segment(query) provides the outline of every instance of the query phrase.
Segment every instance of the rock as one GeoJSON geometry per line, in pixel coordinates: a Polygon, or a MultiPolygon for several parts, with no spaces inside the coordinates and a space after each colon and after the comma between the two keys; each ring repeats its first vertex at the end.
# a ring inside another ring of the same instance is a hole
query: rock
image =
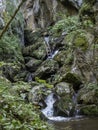
{"type": "Polygon", "coordinates": [[[51,59],[48,59],[42,63],[40,67],[36,70],[35,75],[35,76],[43,79],[43,78],[46,79],[53,74],[57,73],[56,72],[59,68],[58,63],[55,61],[51,59]]]}
{"type": "Polygon", "coordinates": [[[35,58],[35,59],[44,60],[47,54],[45,44],[42,38],[40,39],[38,39],[40,40],[36,42],[36,44],[31,45],[27,47],[24,47],[23,49],[23,53],[24,57],[28,57],[27,56],[35,58]]]}
{"type": "Polygon", "coordinates": [[[72,52],[68,53],[70,52],[67,52],[71,50],[62,50],[63,51],[59,51],[58,54],[54,57],[54,61],[55,59],[59,64],[61,66],[65,64],[67,65],[68,63],[68,65],[72,64],[73,58],[72,54],[70,53],[72,52]]]}
{"type": "Polygon", "coordinates": [[[65,2],[67,5],[68,3],[77,9],[79,9],[81,7],[82,1],[83,0],[70,0],[66,1],[64,0],[60,0],[61,2],[65,2]]]}
{"type": "Polygon", "coordinates": [[[39,28],[45,29],[45,28],[53,25],[54,23],[55,25],[55,20],[56,22],[59,18],[60,19],[59,11],[62,14],[71,14],[69,15],[75,14],[77,13],[76,9],[80,3],[78,4],[74,1],[76,0],[74,0],[69,3],[73,3],[71,4],[72,8],[71,7],[66,5],[66,9],[64,6],[64,4],[62,5],[61,1],[53,0],[54,1],[46,0],[48,1],[44,0],[43,1],[35,0],[32,3],[32,0],[30,0],[26,2],[25,7],[24,16],[26,23],[27,28],[32,29],[30,30],[35,31],[39,28]],[[73,6],[74,4],[74,8],[73,6]]]}
{"type": "Polygon", "coordinates": [[[59,98],[55,104],[55,108],[57,111],[56,115],[57,114],[59,116],[65,116],[63,115],[68,116],[70,116],[70,112],[73,107],[72,96],[74,92],[74,91],[71,85],[65,82],[62,82],[58,83],[55,87],[55,91],[58,96],[59,96],[59,98]]]}
{"type": "Polygon", "coordinates": [[[91,116],[98,116],[98,105],[93,105],[95,104],[91,105],[87,105],[81,108],[80,111],[82,115],[91,116]]]}
{"type": "Polygon", "coordinates": [[[65,96],[66,94],[69,94],[72,95],[73,92],[72,91],[73,91],[73,89],[71,85],[65,82],[61,82],[59,83],[55,86],[55,91],[57,94],[58,95],[62,97],[62,96],[65,96]],[[72,92],[72,93],[71,92],[72,92]]]}
{"type": "Polygon", "coordinates": [[[1,68],[2,70],[3,75],[4,74],[6,78],[13,82],[15,79],[14,80],[15,77],[21,69],[21,66],[17,64],[9,63],[5,63],[1,68]]]}
{"type": "Polygon", "coordinates": [[[80,89],[78,93],[79,93],[78,96],[78,102],[82,103],[83,104],[87,104],[85,105],[90,104],[98,104],[98,88],[97,90],[98,85],[93,83],[94,84],[89,83],[91,84],[87,84],[89,85],[84,87],[85,88],[80,89]]]}
{"type": "Polygon", "coordinates": [[[29,29],[25,29],[24,31],[24,35],[25,43],[26,46],[34,44],[36,41],[37,43],[37,40],[41,37],[42,33],[41,35],[41,30],[38,31],[38,30],[35,32],[31,32],[33,31],[29,29]]]}
{"type": "Polygon", "coordinates": [[[29,71],[32,72],[36,71],[36,70],[42,62],[43,61],[39,60],[32,58],[28,63],[27,61],[26,66],[29,71]]]}
{"type": "Polygon", "coordinates": [[[73,73],[69,73],[71,72],[67,73],[63,79],[63,81],[65,81],[72,84],[75,91],[78,91],[81,84],[82,84],[81,80],[79,76],[73,73]]]}
{"type": "Polygon", "coordinates": [[[29,93],[28,97],[29,101],[36,105],[40,105],[42,108],[44,104],[45,106],[44,102],[44,99],[46,95],[47,95],[51,92],[50,90],[48,94],[48,89],[50,89],[46,87],[44,83],[41,83],[37,85],[34,84],[30,92],[29,93]],[[43,103],[43,104],[42,105],[42,103],[43,103]]]}

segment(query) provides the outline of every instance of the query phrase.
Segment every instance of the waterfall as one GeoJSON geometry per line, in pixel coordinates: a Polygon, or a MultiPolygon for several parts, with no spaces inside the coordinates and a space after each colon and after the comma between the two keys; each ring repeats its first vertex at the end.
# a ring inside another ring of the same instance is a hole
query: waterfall
{"type": "Polygon", "coordinates": [[[45,35],[47,36],[44,36],[45,45],[47,53],[48,59],[53,59],[55,55],[60,51],[58,50],[52,51],[50,45],[50,39],[49,35],[45,35]]]}
{"type": "Polygon", "coordinates": [[[75,110],[74,111],[73,116],[75,117],[79,116],[79,111],[80,111],[78,107],[77,96],[78,98],[78,93],[75,92],[72,98],[73,102],[73,108],[71,108],[75,110]]]}
{"type": "Polygon", "coordinates": [[[69,113],[69,117],[58,116],[54,116],[55,111],[54,108],[54,104],[57,100],[57,99],[54,95],[54,93],[50,93],[52,94],[49,94],[45,100],[46,106],[47,104],[46,108],[42,109],[41,111],[45,116],[47,119],[55,121],[68,121],[78,119],[82,119],[80,118],[84,117],[79,115],[79,111],[77,102],[77,98],[78,94],[76,93],[75,92],[72,98],[73,102],[73,107],[71,107],[69,113]],[[72,111],[72,115],[70,114],[72,111]]]}
{"type": "Polygon", "coordinates": [[[52,93],[46,98],[45,102],[47,106],[46,108],[42,110],[42,113],[48,118],[53,116],[54,112],[53,104],[55,103],[56,99],[54,98],[54,94],[52,93]]]}
{"type": "Polygon", "coordinates": [[[49,42],[50,40],[50,39],[49,35],[45,35],[44,37],[46,50],[47,54],[47,56],[51,56],[52,53],[49,42]]]}

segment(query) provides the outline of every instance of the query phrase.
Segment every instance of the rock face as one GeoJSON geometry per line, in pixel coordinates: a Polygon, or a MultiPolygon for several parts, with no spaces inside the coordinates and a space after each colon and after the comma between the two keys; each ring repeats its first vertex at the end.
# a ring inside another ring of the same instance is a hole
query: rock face
{"type": "Polygon", "coordinates": [[[59,13],[60,14],[72,15],[76,13],[77,13],[77,11],[82,2],[81,0],[77,3],[77,1],[73,0],[70,1],[70,0],[66,3],[65,1],[51,0],[35,0],[31,1],[33,0],[28,0],[25,5],[24,18],[25,16],[26,25],[28,28],[34,31],[38,29],[36,28],[41,28],[45,29],[45,28],[54,24],[60,17],[59,13]],[[74,11],[71,11],[72,10],[74,11]]]}

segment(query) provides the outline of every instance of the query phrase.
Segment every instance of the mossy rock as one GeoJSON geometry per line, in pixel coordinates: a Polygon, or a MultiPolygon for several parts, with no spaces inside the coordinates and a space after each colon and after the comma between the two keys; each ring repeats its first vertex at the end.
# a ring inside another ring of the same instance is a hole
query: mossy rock
{"type": "Polygon", "coordinates": [[[60,52],[54,57],[54,61],[55,59],[59,64],[61,66],[65,64],[68,65],[66,64],[70,65],[73,61],[73,57],[69,48],[67,51],[66,49],[62,51],[58,51],[60,52]]]}
{"type": "Polygon", "coordinates": [[[39,41],[35,42],[37,43],[23,48],[23,55],[24,57],[29,56],[33,57],[33,58],[41,60],[45,59],[45,58],[47,54],[45,44],[43,40],[44,39],[39,39],[39,41]]]}
{"type": "Polygon", "coordinates": [[[90,83],[87,85],[86,84],[84,88],[83,86],[83,88],[79,90],[78,95],[78,102],[83,102],[81,103],[86,105],[89,104],[94,104],[98,105],[98,85],[93,83],[94,84],[90,83]]]}
{"type": "Polygon", "coordinates": [[[0,68],[3,75],[5,75],[6,78],[13,82],[14,80],[15,75],[17,75],[21,69],[21,64],[13,63],[0,62],[1,64],[0,68]]]}
{"type": "Polygon", "coordinates": [[[31,45],[38,41],[38,39],[41,37],[42,33],[41,35],[41,30],[34,32],[32,32],[32,30],[25,28],[24,32],[25,44],[27,46],[31,45]]]}
{"type": "Polygon", "coordinates": [[[51,75],[56,73],[56,72],[59,68],[59,67],[58,63],[54,60],[50,59],[47,59],[47,60],[43,62],[39,68],[35,71],[35,77],[38,77],[42,79],[46,79],[50,77],[51,75]]]}
{"type": "Polygon", "coordinates": [[[29,71],[32,72],[36,71],[36,70],[42,62],[41,60],[38,60],[34,58],[33,58],[28,62],[27,61],[26,66],[29,71]]]}
{"type": "Polygon", "coordinates": [[[88,106],[83,106],[85,107],[81,108],[80,113],[81,111],[81,114],[89,116],[98,116],[98,106],[96,105],[86,105],[88,106]]]}
{"type": "Polygon", "coordinates": [[[81,8],[79,12],[80,19],[83,21],[85,19],[83,18],[85,15],[89,16],[90,19],[93,23],[95,19],[94,17],[93,4],[94,4],[96,0],[94,0],[90,2],[86,1],[83,2],[85,3],[83,3],[81,8]]]}
{"type": "Polygon", "coordinates": [[[63,81],[73,84],[74,90],[78,90],[80,86],[82,83],[80,78],[77,74],[68,72],[65,76],[64,75],[63,81]]]}
{"type": "Polygon", "coordinates": [[[84,51],[86,51],[87,50],[89,45],[88,42],[87,38],[85,36],[77,35],[74,41],[74,44],[76,48],[78,47],[82,49],[84,51]]]}

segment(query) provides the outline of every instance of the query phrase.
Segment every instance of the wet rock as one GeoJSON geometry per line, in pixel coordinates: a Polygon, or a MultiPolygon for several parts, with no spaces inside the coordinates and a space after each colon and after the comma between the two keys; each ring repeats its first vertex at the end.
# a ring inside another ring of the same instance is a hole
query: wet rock
{"type": "Polygon", "coordinates": [[[35,73],[36,77],[48,79],[46,78],[49,78],[49,76],[55,73],[56,73],[56,72],[59,68],[59,66],[57,62],[51,59],[47,59],[47,60],[43,62],[39,68],[37,69],[35,73]]]}
{"type": "Polygon", "coordinates": [[[58,53],[54,58],[59,64],[61,66],[65,64],[67,65],[68,63],[68,65],[72,64],[73,60],[73,56],[72,56],[71,52],[69,52],[71,53],[67,52],[71,50],[61,50],[63,51],[59,51],[58,53]]]}

